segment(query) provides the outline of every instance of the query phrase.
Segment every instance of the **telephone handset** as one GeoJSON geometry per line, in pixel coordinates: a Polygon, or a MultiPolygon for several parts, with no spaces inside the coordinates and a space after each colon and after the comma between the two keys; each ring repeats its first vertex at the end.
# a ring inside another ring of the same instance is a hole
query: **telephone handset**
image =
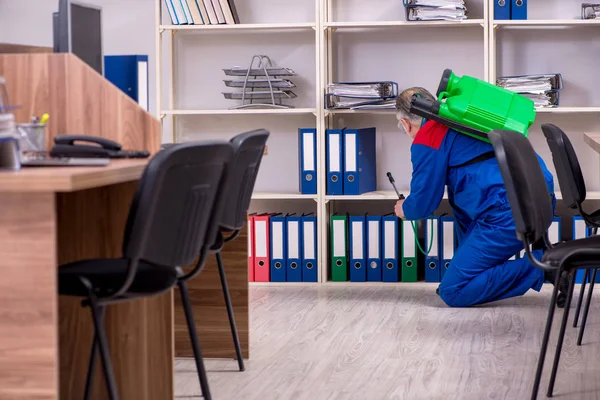
{"type": "Polygon", "coordinates": [[[126,151],[122,150],[122,146],[118,143],[111,140],[99,137],[82,135],[61,135],[54,138],[55,144],[50,153],[52,157],[90,158],[145,158],[149,157],[150,153],[146,151],[126,151]]]}

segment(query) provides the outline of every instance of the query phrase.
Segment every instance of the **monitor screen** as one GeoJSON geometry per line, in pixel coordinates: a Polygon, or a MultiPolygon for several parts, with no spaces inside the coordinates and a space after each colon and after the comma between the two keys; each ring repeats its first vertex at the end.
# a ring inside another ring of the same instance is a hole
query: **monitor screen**
{"type": "Polygon", "coordinates": [[[102,26],[101,21],[101,10],[74,3],[70,4],[70,32],[71,52],[75,54],[99,73],[103,74],[102,26]]]}

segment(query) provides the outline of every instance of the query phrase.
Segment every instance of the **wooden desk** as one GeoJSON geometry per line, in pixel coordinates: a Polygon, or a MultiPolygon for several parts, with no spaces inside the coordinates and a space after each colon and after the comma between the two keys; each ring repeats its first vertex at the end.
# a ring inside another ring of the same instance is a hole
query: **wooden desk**
{"type": "MultiPolygon", "coordinates": [[[[0,317],[0,399],[77,399],[83,396],[93,330],[89,309],[81,307],[80,300],[58,296],[56,265],[84,258],[121,256],[123,231],[136,184],[148,160],[124,161],[116,160],[108,167],[27,168],[19,172],[0,172],[0,317]]],[[[174,339],[173,334],[173,292],[165,295],[108,307],[106,318],[106,329],[121,399],[172,399],[174,395],[173,378],[174,339]]],[[[98,364],[94,386],[96,399],[106,398],[102,370],[98,364]]]]}
{"type": "Polygon", "coordinates": [[[600,132],[586,132],[588,133],[584,133],[584,140],[586,144],[587,144],[593,149],[597,152],[600,153],[600,132]]]}

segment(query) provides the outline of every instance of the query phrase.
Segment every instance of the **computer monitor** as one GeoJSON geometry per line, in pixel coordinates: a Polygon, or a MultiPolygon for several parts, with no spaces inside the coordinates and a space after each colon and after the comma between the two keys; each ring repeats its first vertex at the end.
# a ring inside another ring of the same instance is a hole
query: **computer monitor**
{"type": "Polygon", "coordinates": [[[104,71],[104,62],[102,34],[102,11],[101,7],[71,0],[59,0],[59,11],[53,15],[54,27],[54,47],[56,52],[63,52],[73,53],[102,75],[104,71]]]}

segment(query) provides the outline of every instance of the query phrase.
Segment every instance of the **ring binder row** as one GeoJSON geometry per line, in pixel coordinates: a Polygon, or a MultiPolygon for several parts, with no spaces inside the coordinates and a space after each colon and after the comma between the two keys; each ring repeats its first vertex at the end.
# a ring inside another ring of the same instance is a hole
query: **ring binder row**
{"type": "Polygon", "coordinates": [[[467,19],[467,9],[463,0],[403,0],[403,4],[405,8],[405,17],[407,21],[433,21],[438,20],[455,21],[459,21],[467,19]]]}
{"type": "Polygon", "coordinates": [[[243,79],[231,79],[223,80],[226,86],[232,88],[240,88],[242,92],[222,92],[223,96],[227,99],[234,100],[242,100],[242,104],[237,106],[230,107],[230,109],[251,108],[293,108],[293,106],[281,103],[283,100],[296,98],[298,96],[290,89],[297,87],[292,81],[281,77],[289,77],[297,75],[291,68],[274,67],[270,58],[265,55],[254,55],[248,68],[238,67],[223,69],[226,76],[243,77],[243,79]],[[259,64],[254,66],[256,60],[259,64]]]}
{"type": "Polygon", "coordinates": [[[533,75],[509,76],[497,78],[496,85],[520,94],[534,101],[535,108],[553,108],[559,106],[560,100],[560,92],[563,88],[562,74],[535,74],[533,75]]]}
{"type": "Polygon", "coordinates": [[[494,20],[527,20],[527,0],[494,0],[494,20]]]}
{"type": "Polygon", "coordinates": [[[595,19],[600,17],[600,4],[596,3],[582,3],[581,10],[581,18],[584,19],[595,19]]]}
{"type": "Polygon", "coordinates": [[[450,216],[433,216],[424,221],[423,241],[428,249],[427,256],[418,251],[418,238],[415,234],[411,221],[401,220],[392,214],[384,215],[339,215],[335,214],[330,217],[330,270],[332,282],[356,282],[376,281],[383,282],[416,282],[422,280],[429,282],[441,282],[457,247],[454,223],[454,218],[450,216]]]}
{"type": "Polygon", "coordinates": [[[328,84],[325,96],[325,109],[395,109],[395,103],[398,96],[398,83],[390,81],[378,81],[376,82],[339,82],[328,84]]]}
{"type": "Polygon", "coordinates": [[[318,282],[317,236],[317,219],[313,213],[297,215],[295,214],[265,213],[263,214],[249,214],[248,219],[248,259],[249,281],[254,282],[318,282]]]}
{"type": "Polygon", "coordinates": [[[206,25],[229,24],[239,24],[240,22],[238,13],[233,0],[164,0],[171,20],[172,25],[206,25]]]}

